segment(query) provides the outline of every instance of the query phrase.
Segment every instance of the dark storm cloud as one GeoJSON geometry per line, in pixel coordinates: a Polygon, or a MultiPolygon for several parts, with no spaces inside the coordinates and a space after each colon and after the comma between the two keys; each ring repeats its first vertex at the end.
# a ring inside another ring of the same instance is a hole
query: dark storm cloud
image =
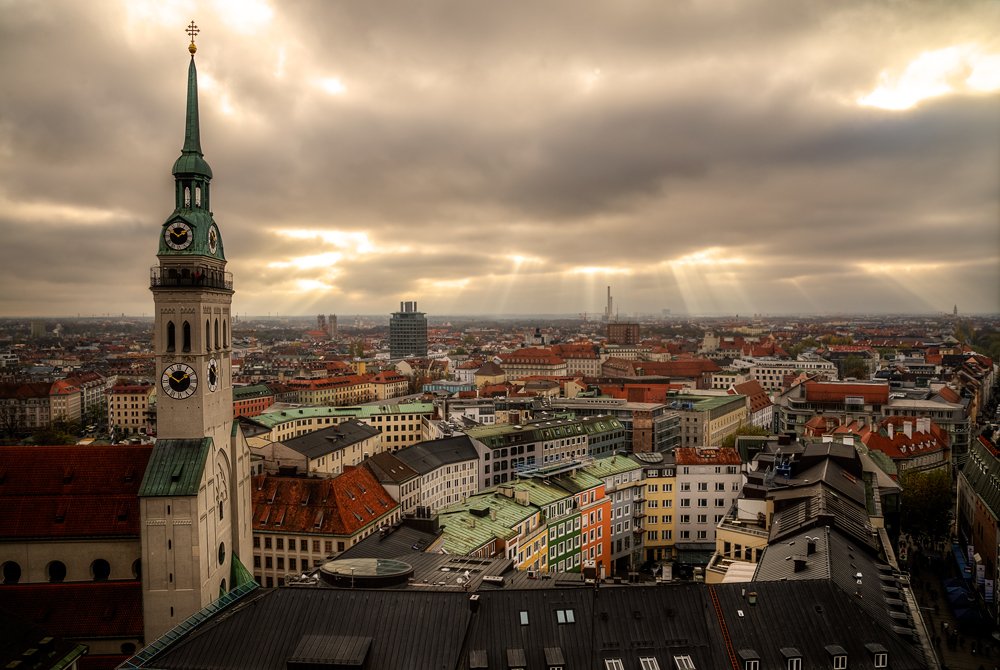
{"type": "Polygon", "coordinates": [[[997,96],[948,95],[899,113],[857,106],[856,98],[873,90],[883,69],[896,78],[922,53],[968,43],[995,55],[1000,45],[987,27],[998,17],[996,6],[981,2],[869,3],[677,2],[570,3],[336,2],[272,3],[251,3],[173,6],[137,0],[129,3],[16,3],[0,28],[0,203],[6,207],[0,224],[10,242],[0,252],[1,276],[21,289],[0,303],[0,314],[72,313],[74,302],[89,305],[95,293],[133,313],[150,308],[145,284],[160,225],[172,209],[171,165],[181,144],[186,63],[182,28],[192,11],[202,28],[199,52],[203,148],[215,172],[213,205],[237,284],[237,311],[389,312],[399,299],[418,299],[426,310],[575,312],[600,309],[608,282],[626,309],[748,312],[936,310],[960,302],[970,311],[1000,309],[997,96]],[[324,90],[322,83],[335,77],[345,90],[324,90]]]}

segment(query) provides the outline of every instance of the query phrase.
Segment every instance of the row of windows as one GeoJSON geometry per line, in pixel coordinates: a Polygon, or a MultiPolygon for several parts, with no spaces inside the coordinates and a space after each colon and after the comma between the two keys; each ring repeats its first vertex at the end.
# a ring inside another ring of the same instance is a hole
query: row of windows
{"type": "MultiPolygon", "coordinates": [[[[94,581],[108,581],[113,573],[111,565],[106,559],[96,559],[90,564],[88,578],[94,581]]],[[[19,584],[22,577],[22,568],[17,562],[9,561],[4,563],[0,569],[1,583],[5,585],[19,584]]],[[[61,583],[67,579],[68,573],[66,564],[61,561],[56,560],[48,563],[46,567],[46,575],[50,583],[61,583]]],[[[141,575],[141,562],[137,558],[132,564],[131,575],[119,579],[139,579],[141,575]]],[[[78,575],[72,575],[72,581],[82,581],[78,575]]]]}

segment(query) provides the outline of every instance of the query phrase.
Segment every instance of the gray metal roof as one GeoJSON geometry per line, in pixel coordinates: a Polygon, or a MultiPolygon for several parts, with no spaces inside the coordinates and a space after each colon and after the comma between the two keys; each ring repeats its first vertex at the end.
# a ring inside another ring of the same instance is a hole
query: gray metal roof
{"type": "Polygon", "coordinates": [[[398,459],[421,475],[434,471],[442,466],[461,462],[478,460],[478,454],[469,437],[465,435],[418,443],[393,453],[398,459]]]}
{"type": "Polygon", "coordinates": [[[378,435],[380,431],[353,418],[336,425],[283,441],[284,445],[310,459],[315,459],[330,454],[378,435]]]}

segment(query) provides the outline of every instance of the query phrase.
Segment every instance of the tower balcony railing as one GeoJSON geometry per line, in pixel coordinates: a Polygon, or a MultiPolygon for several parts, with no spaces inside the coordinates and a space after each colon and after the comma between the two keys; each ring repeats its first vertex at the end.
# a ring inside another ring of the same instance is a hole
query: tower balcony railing
{"type": "Polygon", "coordinates": [[[160,266],[152,266],[150,270],[150,288],[189,288],[196,287],[231,291],[233,287],[232,273],[219,271],[214,269],[198,267],[188,268],[164,268],[160,266]]]}

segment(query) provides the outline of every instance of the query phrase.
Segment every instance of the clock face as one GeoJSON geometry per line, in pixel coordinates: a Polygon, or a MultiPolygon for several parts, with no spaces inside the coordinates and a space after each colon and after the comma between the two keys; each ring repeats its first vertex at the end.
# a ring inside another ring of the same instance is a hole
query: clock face
{"type": "Polygon", "coordinates": [[[218,230],[214,224],[209,231],[208,240],[208,244],[210,253],[215,254],[218,248],[218,230]]]}
{"type": "Polygon", "coordinates": [[[207,383],[209,391],[213,392],[218,389],[220,376],[219,369],[219,362],[215,359],[210,359],[207,370],[207,383]]]}
{"type": "Polygon", "coordinates": [[[196,391],[198,383],[197,376],[193,368],[183,363],[175,363],[165,369],[161,378],[161,386],[166,394],[175,399],[183,399],[189,397],[196,391]]]}
{"type": "Polygon", "coordinates": [[[177,250],[182,250],[186,248],[191,244],[193,237],[193,233],[191,227],[182,221],[176,221],[168,225],[164,232],[165,243],[171,248],[177,250]]]}

